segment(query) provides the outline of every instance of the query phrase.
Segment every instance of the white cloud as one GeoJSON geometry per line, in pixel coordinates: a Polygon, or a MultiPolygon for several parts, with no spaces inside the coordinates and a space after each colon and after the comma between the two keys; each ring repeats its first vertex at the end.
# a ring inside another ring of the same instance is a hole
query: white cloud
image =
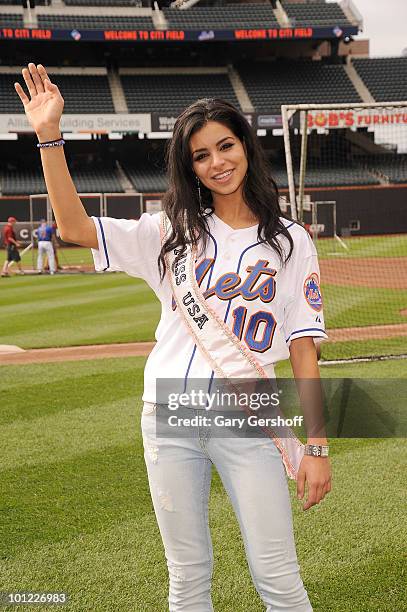
{"type": "Polygon", "coordinates": [[[364,23],[364,31],[356,38],[370,38],[370,56],[401,56],[403,49],[407,48],[407,35],[406,31],[407,15],[407,0],[352,0],[363,17],[364,23]]]}

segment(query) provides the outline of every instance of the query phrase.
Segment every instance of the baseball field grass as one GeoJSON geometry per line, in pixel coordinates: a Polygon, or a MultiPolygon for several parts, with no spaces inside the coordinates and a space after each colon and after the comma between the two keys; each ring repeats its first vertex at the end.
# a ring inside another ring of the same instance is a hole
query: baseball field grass
{"type": "Polygon", "coordinates": [[[407,238],[406,234],[394,234],[379,236],[375,235],[371,236],[353,236],[349,238],[342,238],[341,242],[334,238],[323,238],[316,242],[319,259],[339,257],[378,258],[401,257],[407,257],[407,238]],[[345,243],[346,249],[341,245],[345,243]]]}
{"type": "MultiPolygon", "coordinates": [[[[29,276],[0,279],[0,344],[16,344],[26,349],[154,340],[154,332],[160,316],[160,306],[156,297],[144,282],[117,273],[104,275],[94,274],[80,274],[49,276],[29,276]]],[[[362,286],[345,286],[323,282],[324,310],[326,329],[334,329],[407,323],[407,291],[403,289],[362,286]]],[[[346,258],[355,258],[391,260],[392,276],[397,279],[397,270],[406,266],[400,257],[407,257],[407,235],[393,235],[344,238],[345,250],[337,239],[323,239],[316,241],[320,261],[330,260],[337,264],[343,261],[343,267],[335,268],[337,278],[346,273],[346,258]]],[[[405,353],[405,335],[398,335],[393,331],[385,338],[360,339],[351,335],[348,341],[324,343],[322,357],[326,360],[359,356],[396,355],[405,353]]],[[[60,263],[65,266],[92,266],[91,249],[75,248],[59,248],[60,263]]],[[[23,262],[25,267],[35,266],[36,251],[27,254],[23,262]]]]}
{"type": "MultiPolygon", "coordinates": [[[[14,344],[26,349],[121,342],[154,341],[154,332],[160,318],[160,305],[158,299],[144,281],[131,278],[121,273],[107,274],[87,274],[44,276],[17,276],[0,280],[0,344],[14,344]]],[[[391,289],[377,289],[373,291],[366,287],[352,287],[351,291],[338,286],[324,284],[323,289],[325,304],[325,321],[327,329],[380,324],[407,323],[407,317],[402,315],[401,310],[407,306],[407,291],[391,289]]],[[[399,354],[405,352],[405,337],[356,341],[324,344],[323,358],[328,359],[367,355],[399,354]]]]}
{"type": "MultiPolygon", "coordinates": [[[[70,602],[66,609],[75,612],[156,612],[167,610],[167,573],[164,554],[150,499],[143,456],[140,424],[143,358],[113,359],[0,367],[0,442],[2,447],[0,514],[0,592],[25,590],[69,593],[70,602]]],[[[391,612],[402,609],[404,505],[406,446],[400,439],[331,439],[333,479],[333,490],[320,504],[303,513],[295,494],[295,482],[289,481],[298,556],[303,578],[315,612],[391,612]]],[[[213,470],[210,517],[215,559],[213,601],[216,612],[259,612],[264,609],[250,579],[237,521],[217,473],[213,470]]],[[[327,366],[320,369],[324,377],[407,377],[407,363],[404,359],[389,362],[327,366]]],[[[290,376],[287,364],[278,365],[279,376],[290,376]]],[[[42,612],[54,609],[41,606],[36,608],[42,612]]],[[[6,610],[27,610],[17,606],[6,610]]]]}
{"type": "MultiPolygon", "coordinates": [[[[327,238],[319,239],[316,244],[319,258],[350,257],[373,257],[377,258],[400,257],[407,257],[407,236],[404,234],[393,234],[395,235],[375,236],[356,236],[342,239],[342,243],[346,244],[347,250],[337,239],[331,238],[327,238]]],[[[69,247],[65,247],[58,250],[62,266],[63,265],[93,264],[91,250],[78,247],[73,248],[69,247]]],[[[29,261],[31,255],[27,255],[29,261]]]]}

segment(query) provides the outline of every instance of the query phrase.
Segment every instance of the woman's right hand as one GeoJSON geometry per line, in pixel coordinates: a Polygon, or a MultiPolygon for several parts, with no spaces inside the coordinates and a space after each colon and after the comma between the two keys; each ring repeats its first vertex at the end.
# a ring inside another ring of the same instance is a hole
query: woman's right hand
{"type": "Polygon", "coordinates": [[[22,74],[28,89],[31,99],[26,94],[19,82],[14,84],[16,90],[24,106],[25,113],[31,125],[35,131],[38,137],[42,136],[53,135],[59,132],[59,125],[63,110],[64,104],[64,100],[57,86],[51,82],[44,67],[40,64],[36,67],[34,63],[29,63],[27,68],[22,69],[22,74]]]}

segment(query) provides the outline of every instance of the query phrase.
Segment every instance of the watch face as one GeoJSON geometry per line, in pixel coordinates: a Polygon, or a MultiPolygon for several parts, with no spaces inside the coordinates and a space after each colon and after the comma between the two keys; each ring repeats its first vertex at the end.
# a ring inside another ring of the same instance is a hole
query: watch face
{"type": "Polygon", "coordinates": [[[319,446],[314,446],[312,450],[312,452],[314,456],[318,456],[320,455],[320,451],[318,447],[319,446]]]}

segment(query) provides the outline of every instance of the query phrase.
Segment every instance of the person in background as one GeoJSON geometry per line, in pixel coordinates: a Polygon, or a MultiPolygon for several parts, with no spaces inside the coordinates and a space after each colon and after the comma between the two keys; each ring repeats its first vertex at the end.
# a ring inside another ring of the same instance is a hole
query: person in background
{"type": "Polygon", "coordinates": [[[37,269],[39,273],[43,273],[43,256],[47,254],[49,265],[51,275],[55,274],[56,269],[54,251],[52,244],[52,238],[53,230],[51,226],[47,224],[46,219],[41,219],[40,225],[37,231],[38,243],[38,250],[37,269]]]}
{"type": "Polygon", "coordinates": [[[53,229],[52,238],[52,243],[54,251],[56,269],[58,270],[62,270],[62,267],[59,262],[58,257],[58,251],[59,245],[57,237],[57,224],[54,222],[52,225],[52,231],[53,229]]]}
{"type": "Polygon", "coordinates": [[[15,261],[18,267],[20,274],[24,274],[21,265],[21,258],[19,253],[18,248],[20,244],[17,240],[13,227],[16,222],[16,218],[10,215],[4,229],[3,236],[4,244],[6,248],[7,254],[6,259],[3,266],[1,274],[2,277],[9,277],[9,267],[11,262],[15,261]]]}
{"type": "MultiPolygon", "coordinates": [[[[54,252],[55,264],[56,270],[62,270],[62,266],[60,265],[58,257],[58,250],[59,246],[57,236],[57,225],[54,221],[52,224],[52,236],[51,243],[53,247],[54,252]]],[[[49,261],[47,257],[46,262],[44,268],[45,271],[49,271],[49,261]]]]}

